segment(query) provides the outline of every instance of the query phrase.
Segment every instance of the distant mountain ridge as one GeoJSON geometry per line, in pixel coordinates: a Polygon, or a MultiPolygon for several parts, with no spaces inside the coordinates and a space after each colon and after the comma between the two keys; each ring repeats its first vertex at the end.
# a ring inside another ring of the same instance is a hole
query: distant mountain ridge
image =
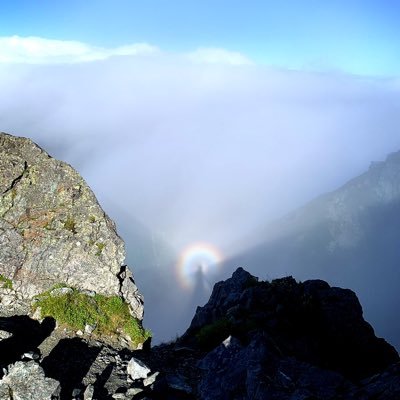
{"type": "Polygon", "coordinates": [[[232,270],[239,265],[247,266],[251,272],[272,277],[291,274],[299,279],[322,278],[333,284],[351,288],[358,293],[365,312],[365,316],[376,328],[379,335],[384,336],[400,350],[400,322],[397,322],[397,308],[400,303],[400,293],[398,289],[400,282],[400,151],[389,155],[385,161],[372,163],[369,169],[363,174],[351,180],[338,189],[317,198],[304,206],[258,231],[256,235],[259,244],[225,262],[224,269],[232,270]]]}

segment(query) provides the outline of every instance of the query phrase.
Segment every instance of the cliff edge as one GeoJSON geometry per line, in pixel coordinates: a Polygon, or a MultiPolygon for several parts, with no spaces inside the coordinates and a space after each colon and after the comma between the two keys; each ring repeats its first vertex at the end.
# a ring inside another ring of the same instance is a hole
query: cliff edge
{"type": "MultiPolygon", "coordinates": [[[[31,140],[0,133],[0,316],[31,314],[44,300],[48,309],[51,305],[47,298],[58,295],[63,302],[74,302],[78,297],[82,303],[85,297],[105,302],[112,300],[116,306],[118,298],[128,305],[130,315],[139,321],[143,320],[143,299],[134,282],[132,274],[124,264],[125,256],[124,242],[118,235],[114,224],[101,208],[95,196],[83,179],[71,166],[53,158],[31,140]]],[[[95,329],[96,321],[92,321],[94,326],[88,329],[95,329]]]]}

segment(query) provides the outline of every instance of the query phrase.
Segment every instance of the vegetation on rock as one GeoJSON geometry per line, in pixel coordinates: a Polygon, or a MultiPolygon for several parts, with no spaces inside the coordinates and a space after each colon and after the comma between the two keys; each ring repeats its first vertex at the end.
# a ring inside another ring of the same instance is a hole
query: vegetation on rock
{"type": "Polygon", "coordinates": [[[131,316],[127,303],[121,298],[117,296],[106,296],[98,294],[91,295],[81,292],[74,288],[68,288],[66,285],[60,284],[47,291],[37,296],[34,306],[35,311],[40,306],[42,317],[54,317],[60,324],[64,324],[75,330],[84,330],[87,324],[95,328],[93,334],[101,337],[111,337],[114,335],[120,336],[122,334],[128,335],[132,341],[133,348],[144,342],[151,336],[150,331],[144,330],[139,321],[131,316]],[[63,288],[67,290],[58,290],[63,288]]]}
{"type": "Polygon", "coordinates": [[[9,279],[0,274],[0,287],[8,289],[12,289],[12,281],[9,279]]]}
{"type": "MultiPolygon", "coordinates": [[[[65,282],[82,291],[89,290],[122,298],[128,304],[133,316],[142,321],[143,315],[143,298],[135,284],[133,274],[128,270],[123,275],[121,269],[125,264],[125,246],[118,234],[115,225],[103,211],[94,194],[80,175],[69,165],[53,158],[29,139],[16,137],[0,132],[0,272],[11,279],[10,271],[19,270],[13,279],[14,296],[4,300],[8,307],[3,309],[6,314],[18,303],[18,313],[26,314],[30,312],[30,305],[34,294],[41,293],[58,282],[65,282]]],[[[5,284],[0,281],[0,289],[5,284]]]]}
{"type": "Polygon", "coordinates": [[[212,323],[204,326],[203,326],[196,335],[197,342],[200,348],[205,350],[209,350],[214,348],[218,345],[231,334],[232,327],[232,323],[226,318],[222,318],[212,323]]]}

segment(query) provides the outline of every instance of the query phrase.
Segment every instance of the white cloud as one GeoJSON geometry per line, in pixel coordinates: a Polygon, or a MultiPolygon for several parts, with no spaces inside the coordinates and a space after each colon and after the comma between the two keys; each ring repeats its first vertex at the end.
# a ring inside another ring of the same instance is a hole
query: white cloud
{"type": "Polygon", "coordinates": [[[398,81],[365,79],[331,73],[320,74],[272,69],[257,65],[248,66],[248,60],[237,53],[206,49],[189,54],[169,54],[147,44],[117,47],[113,49],[97,49],[81,43],[16,37],[0,40],[0,53],[9,60],[21,60],[20,66],[4,62],[0,67],[0,130],[31,137],[57,157],[65,159],[83,172],[101,199],[111,193],[120,208],[126,207],[145,225],[165,232],[171,242],[178,247],[186,241],[208,238],[224,246],[236,240],[263,220],[274,218],[324,191],[331,189],[368,167],[370,161],[383,158],[388,152],[400,149],[398,122],[400,95],[398,81]],[[27,60],[36,60],[36,65],[25,64],[27,60]],[[1,49],[15,45],[14,51],[1,49]]]}
{"type": "MultiPolygon", "coordinates": [[[[155,295],[157,300],[146,313],[161,321],[174,320],[170,310],[177,310],[174,305],[186,306],[178,285],[160,293],[154,293],[153,253],[162,254],[152,243],[142,246],[134,227],[137,219],[156,236],[161,232],[166,241],[178,252],[191,241],[207,241],[220,248],[226,257],[239,250],[244,244],[243,237],[268,221],[343,183],[366,169],[371,161],[383,159],[387,153],[400,149],[399,121],[400,105],[400,81],[365,79],[332,73],[321,74],[280,70],[254,65],[249,68],[247,60],[236,53],[198,51],[191,54],[168,54],[146,44],[100,50],[78,42],[48,41],[42,38],[17,38],[0,41],[0,53],[6,62],[0,65],[0,130],[31,138],[54,156],[70,163],[81,172],[116,223],[126,241],[130,264],[135,270],[147,271],[148,281],[136,276],[148,299],[155,295]],[[137,261],[143,253],[148,262],[137,261]],[[19,65],[6,63],[20,61],[19,65]]],[[[160,264],[169,280],[173,275],[173,263],[160,264]]]]}
{"type": "Polygon", "coordinates": [[[188,58],[192,61],[198,63],[216,64],[239,65],[249,65],[254,64],[249,58],[242,54],[238,52],[230,51],[225,49],[219,48],[200,48],[188,54],[188,58]]]}
{"type": "Polygon", "coordinates": [[[71,63],[85,62],[105,59],[117,55],[140,55],[158,52],[158,48],[145,43],[140,43],[112,48],[106,48],[91,46],[87,44],[77,41],[56,40],[37,37],[27,37],[14,36],[10,37],[0,37],[0,63],[15,63],[38,64],[71,63]]]}
{"type": "MultiPolygon", "coordinates": [[[[29,64],[69,64],[104,60],[113,56],[140,56],[152,54],[160,54],[161,52],[158,47],[145,43],[136,43],[109,48],[93,46],[79,41],[57,40],[31,36],[29,37],[12,36],[10,37],[0,37],[0,63],[29,64]]],[[[197,64],[243,65],[249,65],[253,64],[251,60],[241,53],[219,48],[200,48],[192,52],[182,54],[183,58],[197,64]]]]}

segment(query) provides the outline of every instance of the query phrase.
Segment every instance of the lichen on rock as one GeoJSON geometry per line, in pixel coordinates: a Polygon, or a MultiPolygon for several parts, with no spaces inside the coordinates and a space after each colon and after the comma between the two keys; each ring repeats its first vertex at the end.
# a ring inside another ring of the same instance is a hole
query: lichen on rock
{"type": "Polygon", "coordinates": [[[131,315],[139,320],[143,319],[143,299],[134,282],[132,275],[124,265],[125,259],[125,250],[124,243],[117,233],[114,223],[101,208],[95,196],[83,179],[71,166],[53,158],[31,140],[0,133],[0,275],[12,282],[12,292],[5,296],[0,293],[0,315],[10,314],[10,307],[12,312],[29,313],[32,299],[60,282],[81,290],[91,291],[107,296],[120,296],[129,304],[131,315]],[[10,304],[10,295],[16,300],[10,304]]]}
{"type": "Polygon", "coordinates": [[[53,379],[46,377],[42,369],[35,361],[23,362],[20,361],[9,367],[9,370],[7,374],[0,382],[0,398],[4,400],[16,400],[20,399],[29,400],[50,400],[54,398],[53,395],[57,390],[60,383],[53,379]]]}

